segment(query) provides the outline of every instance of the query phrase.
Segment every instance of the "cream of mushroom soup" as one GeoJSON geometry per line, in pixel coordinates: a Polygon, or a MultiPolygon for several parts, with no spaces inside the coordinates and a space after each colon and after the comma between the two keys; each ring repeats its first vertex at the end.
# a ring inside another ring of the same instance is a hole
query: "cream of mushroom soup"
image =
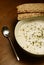
{"type": "Polygon", "coordinates": [[[37,20],[39,21],[28,22],[24,24],[23,23],[19,29],[18,34],[17,40],[18,38],[19,45],[27,51],[34,54],[44,54],[44,21],[41,21],[37,20]]]}

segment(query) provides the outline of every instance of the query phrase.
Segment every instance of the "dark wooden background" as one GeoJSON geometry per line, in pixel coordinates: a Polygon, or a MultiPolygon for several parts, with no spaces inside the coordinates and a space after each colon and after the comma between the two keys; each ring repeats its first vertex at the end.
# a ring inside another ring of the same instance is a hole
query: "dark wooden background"
{"type": "Polygon", "coordinates": [[[28,1],[24,0],[0,0],[0,65],[44,65],[44,58],[39,61],[40,60],[37,61],[36,59],[36,62],[28,61],[29,62],[23,61],[19,61],[19,63],[16,59],[15,55],[14,55],[8,40],[3,36],[1,31],[3,26],[5,25],[8,26],[11,32],[11,36],[12,40],[14,39],[13,34],[14,25],[17,20],[17,13],[16,6],[23,3],[27,3],[32,2],[30,3],[34,2],[38,2],[41,3],[39,2],[43,3],[44,1],[44,0],[26,0],[28,1]]]}

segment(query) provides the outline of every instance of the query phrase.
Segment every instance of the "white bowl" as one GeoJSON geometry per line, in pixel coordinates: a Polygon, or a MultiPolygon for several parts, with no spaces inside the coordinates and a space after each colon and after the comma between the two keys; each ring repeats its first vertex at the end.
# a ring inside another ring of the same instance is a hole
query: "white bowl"
{"type": "Polygon", "coordinates": [[[36,55],[44,55],[44,54],[37,54],[30,52],[29,52],[20,45],[18,39],[18,33],[19,29],[23,24],[33,21],[38,21],[39,20],[44,21],[44,16],[39,16],[41,17],[35,17],[26,19],[19,21],[18,22],[15,27],[14,31],[14,35],[16,40],[20,47],[26,51],[26,52],[36,55]]]}

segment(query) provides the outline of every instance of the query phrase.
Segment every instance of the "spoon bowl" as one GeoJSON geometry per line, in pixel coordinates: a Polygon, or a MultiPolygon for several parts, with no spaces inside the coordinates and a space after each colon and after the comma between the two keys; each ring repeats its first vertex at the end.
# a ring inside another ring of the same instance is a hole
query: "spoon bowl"
{"type": "Polygon", "coordinates": [[[2,34],[6,37],[8,37],[10,33],[10,32],[8,28],[9,27],[4,26],[2,29],[2,34]]]}

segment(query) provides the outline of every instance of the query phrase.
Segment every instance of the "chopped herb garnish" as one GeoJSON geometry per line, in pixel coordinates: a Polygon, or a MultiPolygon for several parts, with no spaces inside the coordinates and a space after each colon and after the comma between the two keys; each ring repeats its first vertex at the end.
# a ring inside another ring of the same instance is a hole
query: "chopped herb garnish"
{"type": "Polygon", "coordinates": [[[28,45],[27,48],[29,47],[28,45]]]}
{"type": "Polygon", "coordinates": [[[21,30],[24,31],[24,29],[21,30]]]}
{"type": "Polygon", "coordinates": [[[42,42],[39,43],[41,47],[42,43],[42,42]]]}
{"type": "Polygon", "coordinates": [[[34,46],[34,41],[32,43],[34,46]]]}

